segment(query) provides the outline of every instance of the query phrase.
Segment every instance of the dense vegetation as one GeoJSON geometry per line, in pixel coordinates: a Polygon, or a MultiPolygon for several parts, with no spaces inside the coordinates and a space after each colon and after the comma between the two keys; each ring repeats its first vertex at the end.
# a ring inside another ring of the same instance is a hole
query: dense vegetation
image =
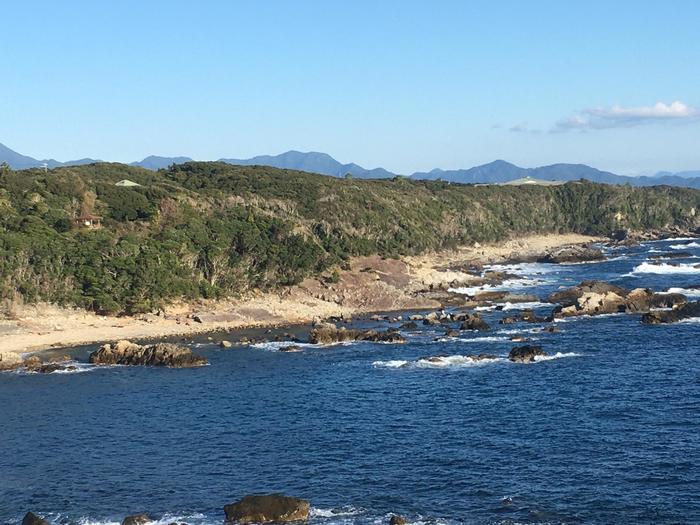
{"type": "Polygon", "coordinates": [[[471,186],[435,181],[338,179],[301,172],[264,167],[192,162],[156,172],[118,164],[105,163],[55,169],[14,171],[0,167],[0,293],[3,299],[21,297],[25,302],[48,301],[81,306],[107,313],[148,311],[170,299],[233,296],[252,288],[268,288],[289,285],[339,264],[353,255],[378,254],[389,257],[527,234],[570,232],[606,235],[620,226],[635,230],[680,226],[697,227],[694,210],[700,208],[700,191],[669,187],[639,188],[601,185],[582,182],[553,187],[471,186]],[[101,215],[102,229],[75,227],[74,218],[88,214],[101,215]],[[121,178],[139,183],[134,187],[114,186],[121,178]]]}

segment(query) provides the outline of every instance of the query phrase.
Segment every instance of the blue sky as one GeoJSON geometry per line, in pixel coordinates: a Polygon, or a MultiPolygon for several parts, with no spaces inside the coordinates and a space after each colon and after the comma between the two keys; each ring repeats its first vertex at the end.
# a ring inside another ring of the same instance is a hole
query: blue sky
{"type": "Polygon", "coordinates": [[[4,2],[0,46],[0,142],[24,154],[65,160],[87,156],[127,162],[149,155],[187,155],[202,160],[279,153],[290,149],[325,151],[339,160],[406,173],[434,168],[464,168],[501,158],[525,166],[576,161],[625,174],[663,170],[700,169],[700,1],[654,2],[468,1],[250,1],[62,1],[4,2]]]}

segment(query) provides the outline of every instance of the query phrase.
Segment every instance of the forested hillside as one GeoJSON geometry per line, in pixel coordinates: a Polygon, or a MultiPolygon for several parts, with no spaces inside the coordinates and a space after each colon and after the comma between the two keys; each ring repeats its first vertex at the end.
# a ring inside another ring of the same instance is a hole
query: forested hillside
{"type": "Polygon", "coordinates": [[[0,173],[0,292],[3,298],[77,305],[105,313],[144,312],[175,298],[209,298],[240,294],[248,289],[286,286],[325,270],[355,255],[378,254],[391,257],[527,234],[571,232],[605,235],[620,227],[637,230],[674,226],[697,227],[700,191],[667,187],[641,188],[575,182],[553,187],[473,186],[434,181],[341,179],[268,167],[189,162],[156,172],[132,166],[104,163],[54,169],[14,171],[4,168],[0,173]],[[76,217],[99,216],[101,228],[76,224],[76,217]],[[116,186],[123,179],[135,182],[138,186],[116,186]]]}

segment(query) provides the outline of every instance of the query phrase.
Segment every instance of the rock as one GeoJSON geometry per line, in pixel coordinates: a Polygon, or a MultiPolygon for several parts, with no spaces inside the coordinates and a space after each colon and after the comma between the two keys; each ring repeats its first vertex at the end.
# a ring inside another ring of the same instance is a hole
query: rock
{"type": "Polygon", "coordinates": [[[577,299],[576,304],[562,308],[558,313],[564,317],[582,315],[595,315],[625,312],[627,308],[626,298],[612,292],[601,293],[587,292],[577,299]]]}
{"type": "Polygon", "coordinates": [[[523,336],[517,336],[513,335],[515,336],[511,336],[510,341],[515,342],[524,342],[528,341],[528,338],[523,336]]]}
{"type": "Polygon", "coordinates": [[[508,359],[513,362],[522,363],[527,363],[534,362],[537,356],[545,356],[547,355],[540,346],[530,345],[525,345],[523,346],[513,348],[508,355],[508,359]]]}
{"type": "Polygon", "coordinates": [[[455,338],[460,336],[460,334],[459,330],[450,329],[446,331],[445,336],[446,337],[455,338]]]}
{"type": "Polygon", "coordinates": [[[542,323],[546,321],[546,318],[538,317],[535,312],[531,309],[527,309],[520,312],[519,319],[525,322],[530,323],[542,323]]]}
{"type": "Polygon", "coordinates": [[[24,517],[21,525],[51,525],[47,521],[30,511],[24,517]]]}
{"type": "Polygon", "coordinates": [[[513,324],[517,323],[519,320],[517,317],[513,316],[507,316],[499,320],[499,324],[505,324],[503,325],[513,324]]]}
{"type": "Polygon", "coordinates": [[[42,365],[41,359],[37,356],[30,356],[23,361],[23,366],[29,370],[33,371],[40,368],[42,365]]]}
{"type": "Polygon", "coordinates": [[[389,525],[406,525],[407,521],[404,517],[397,515],[392,515],[389,520],[389,525]]]}
{"type": "Polygon", "coordinates": [[[344,327],[339,328],[335,325],[331,323],[317,323],[312,329],[309,334],[309,342],[313,344],[321,344],[326,345],[340,342],[356,340],[359,333],[359,330],[351,330],[344,327]]]}
{"type": "Polygon", "coordinates": [[[159,343],[151,345],[139,345],[123,339],[113,346],[109,344],[104,345],[98,350],[90,354],[88,362],[99,365],[118,365],[161,366],[176,368],[194,367],[208,364],[208,359],[192,353],[189,348],[169,343],[159,343]]]}
{"type": "Polygon", "coordinates": [[[473,300],[477,302],[490,302],[501,301],[510,294],[506,291],[485,291],[474,294],[473,300]]]}
{"type": "Polygon", "coordinates": [[[410,322],[403,323],[400,327],[400,329],[407,330],[415,330],[419,329],[417,323],[413,321],[408,321],[410,322]]]}
{"type": "Polygon", "coordinates": [[[148,514],[144,513],[128,516],[123,520],[121,525],[143,525],[149,523],[153,521],[148,514]]]}
{"type": "Polygon", "coordinates": [[[485,331],[490,330],[490,326],[483,320],[479,314],[467,314],[467,318],[463,321],[460,327],[460,330],[474,330],[485,331]]]}
{"type": "Polygon", "coordinates": [[[50,364],[45,364],[33,370],[36,371],[34,372],[45,374],[51,373],[59,371],[65,371],[76,370],[77,368],[76,366],[59,363],[48,363],[50,364]]]}
{"type": "Polygon", "coordinates": [[[547,253],[536,262],[545,263],[551,263],[560,264],[580,262],[596,261],[604,259],[604,254],[600,249],[577,245],[572,246],[568,246],[556,249],[547,253]]]}
{"type": "Polygon", "coordinates": [[[642,316],[642,323],[647,324],[659,324],[674,323],[686,319],[695,318],[700,317],[700,301],[693,301],[695,302],[690,302],[668,311],[655,311],[647,313],[642,316]]]}
{"type": "Polygon", "coordinates": [[[291,353],[300,352],[303,350],[301,346],[295,345],[291,345],[283,347],[282,347],[278,350],[281,352],[287,352],[291,353]]]}
{"type": "Polygon", "coordinates": [[[232,343],[230,341],[226,340],[222,340],[219,344],[220,347],[225,348],[230,348],[232,347],[232,343]]]}
{"type": "Polygon", "coordinates": [[[420,321],[424,319],[424,316],[419,314],[413,314],[408,317],[409,321],[420,321]]]}
{"type": "Polygon", "coordinates": [[[0,371],[5,370],[12,370],[18,368],[22,365],[22,360],[19,354],[11,352],[0,352],[0,371]]]}
{"type": "Polygon", "coordinates": [[[395,343],[405,343],[408,341],[397,331],[388,330],[385,332],[380,332],[373,330],[367,330],[369,331],[362,332],[358,335],[357,340],[374,342],[395,343]]]}
{"type": "Polygon", "coordinates": [[[618,286],[602,281],[591,280],[584,281],[578,285],[567,289],[552,293],[548,298],[548,302],[561,304],[563,306],[570,306],[576,304],[577,300],[585,293],[594,293],[603,294],[609,292],[613,292],[623,297],[629,294],[627,290],[618,286]]]}
{"type": "Polygon", "coordinates": [[[247,496],[237,502],[224,507],[226,522],[249,523],[267,523],[271,522],[280,523],[307,520],[309,516],[310,505],[308,501],[276,494],[270,495],[255,495],[247,496]]]}

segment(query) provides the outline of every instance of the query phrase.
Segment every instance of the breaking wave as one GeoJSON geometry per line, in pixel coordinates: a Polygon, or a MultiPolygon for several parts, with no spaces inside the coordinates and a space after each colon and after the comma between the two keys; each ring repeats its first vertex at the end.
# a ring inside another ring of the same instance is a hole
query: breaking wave
{"type": "Polygon", "coordinates": [[[670,287],[665,293],[677,293],[685,295],[687,297],[700,297],[700,288],[691,289],[678,287],[670,287]]]}
{"type": "Polygon", "coordinates": [[[680,264],[676,265],[665,263],[657,264],[645,262],[633,268],[631,275],[640,274],[700,274],[700,266],[692,264],[680,264]]]}
{"type": "Polygon", "coordinates": [[[682,250],[690,248],[700,248],[700,243],[696,242],[698,241],[694,241],[686,244],[678,244],[670,245],[669,248],[676,250],[682,250]]]}

